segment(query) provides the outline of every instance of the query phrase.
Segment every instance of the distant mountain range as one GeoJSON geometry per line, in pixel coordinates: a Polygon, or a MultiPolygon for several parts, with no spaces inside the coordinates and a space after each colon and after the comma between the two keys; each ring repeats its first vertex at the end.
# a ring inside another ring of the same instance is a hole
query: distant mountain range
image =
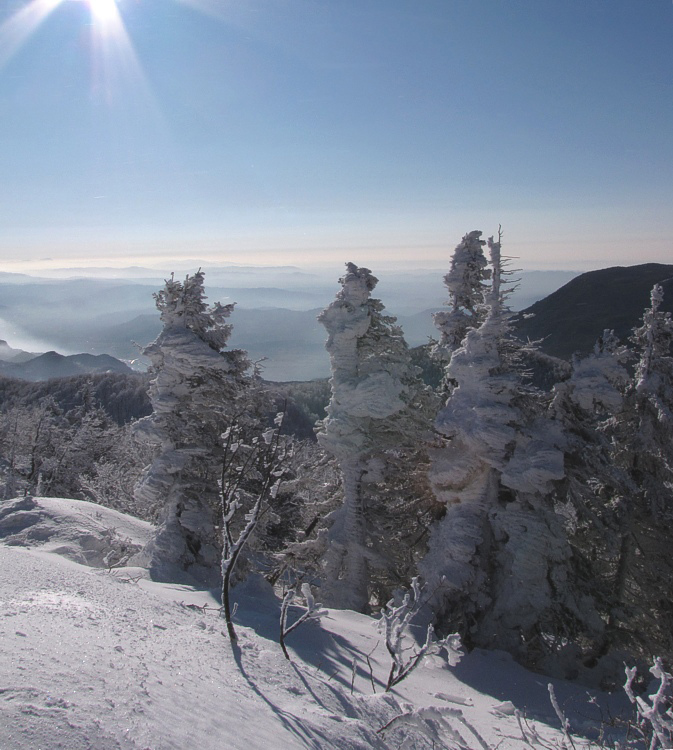
{"type": "Polygon", "coordinates": [[[515,322],[515,329],[521,338],[540,341],[540,347],[545,353],[568,360],[575,352],[588,354],[605,328],[612,330],[625,343],[633,328],[641,322],[644,309],[650,305],[650,293],[653,286],[658,283],[664,287],[664,301],[662,309],[673,312],[673,265],[651,263],[626,267],[614,267],[585,273],[573,279],[556,291],[519,313],[515,322]]]}
{"type": "MultiPolygon", "coordinates": [[[[40,354],[13,347],[0,339],[0,374],[31,381],[89,373],[132,372],[124,362],[139,358],[141,348],[156,337],[162,327],[152,301],[152,287],[141,284],[104,280],[50,281],[39,283],[27,276],[21,284],[1,283],[9,275],[0,273],[0,323],[10,341],[26,348],[84,350],[90,353],[65,356],[52,351],[40,354]],[[20,332],[29,334],[24,344],[20,332]],[[61,317],[68,310],[71,318],[61,317]]],[[[612,328],[623,341],[640,321],[653,284],[662,283],[666,290],[664,308],[673,311],[673,265],[646,264],[628,267],[615,267],[578,275],[529,272],[529,288],[541,290],[561,281],[568,283],[528,307],[515,317],[515,330],[523,339],[540,340],[543,352],[568,360],[574,352],[588,353],[605,328],[612,328]]],[[[241,299],[230,320],[234,324],[230,347],[246,349],[253,361],[263,360],[263,377],[276,381],[309,380],[329,376],[329,361],[324,345],[326,334],[316,317],[323,306],[306,307],[325,291],[252,287],[237,290],[214,287],[212,300],[235,292],[241,299]],[[291,310],[290,299],[298,305],[291,310]]],[[[432,323],[432,312],[441,306],[432,296],[422,297],[428,281],[425,272],[405,278],[395,277],[380,285],[384,303],[389,296],[400,304],[398,320],[411,347],[423,344],[437,333],[432,323]]],[[[527,298],[519,293],[519,302],[527,298]]]]}
{"type": "Polygon", "coordinates": [[[130,374],[134,371],[120,360],[106,354],[96,355],[86,354],[62,355],[54,351],[50,351],[42,354],[35,354],[12,348],[4,340],[0,340],[0,375],[35,382],[43,381],[59,377],[66,377],[91,373],[117,373],[130,374]]]}

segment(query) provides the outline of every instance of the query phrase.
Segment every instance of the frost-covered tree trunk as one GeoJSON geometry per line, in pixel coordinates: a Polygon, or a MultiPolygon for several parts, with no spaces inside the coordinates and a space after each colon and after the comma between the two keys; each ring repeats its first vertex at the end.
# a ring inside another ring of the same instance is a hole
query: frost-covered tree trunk
{"type": "Polygon", "coordinates": [[[332,523],[328,535],[328,544],[323,564],[323,576],[322,591],[323,597],[330,606],[363,611],[367,609],[368,601],[369,572],[367,546],[367,537],[361,481],[362,469],[358,469],[357,463],[343,460],[339,462],[341,469],[343,498],[341,508],[332,514],[332,523]]]}
{"type": "Polygon", "coordinates": [[[497,502],[497,474],[489,465],[467,456],[464,446],[449,443],[444,448],[431,452],[431,485],[438,500],[445,504],[445,514],[431,529],[427,552],[419,565],[419,570],[427,584],[428,598],[436,620],[445,628],[457,627],[487,603],[486,587],[488,571],[485,561],[480,559],[479,550],[488,549],[490,542],[490,531],[488,523],[488,511],[497,502]]]}
{"type": "Polygon", "coordinates": [[[326,578],[323,586],[326,599],[336,606],[362,611],[367,607],[369,599],[368,594],[369,575],[367,555],[367,534],[362,487],[362,479],[363,469],[357,460],[346,460],[341,462],[342,468],[343,504],[338,525],[334,527],[325,566],[326,578]]]}
{"type": "Polygon", "coordinates": [[[347,263],[347,272],[340,280],[342,287],[335,300],[318,318],[328,331],[327,349],[332,363],[332,396],[322,430],[318,435],[319,442],[338,461],[343,483],[343,505],[332,515],[324,566],[323,599],[326,605],[363,610],[368,606],[370,594],[370,565],[375,564],[380,567],[389,564],[367,512],[373,486],[385,480],[386,450],[403,449],[419,439],[424,418],[428,411],[426,390],[420,381],[399,328],[392,317],[384,315],[381,301],[370,298],[377,281],[368,269],[347,263]]]}
{"type": "Polygon", "coordinates": [[[135,435],[140,439],[158,446],[158,456],[145,471],[136,491],[138,504],[162,507],[156,534],[142,554],[141,562],[147,565],[155,578],[169,580],[187,572],[196,577],[212,579],[218,576],[219,544],[216,528],[217,523],[218,461],[221,445],[220,437],[227,415],[235,411],[237,400],[246,385],[247,360],[241,351],[222,351],[231,333],[231,326],[225,322],[234,306],[206,305],[203,284],[203,272],[199,272],[181,282],[171,278],[155,297],[164,326],[159,336],[144,352],[151,360],[153,379],[149,388],[154,413],[136,423],[135,435]]]}

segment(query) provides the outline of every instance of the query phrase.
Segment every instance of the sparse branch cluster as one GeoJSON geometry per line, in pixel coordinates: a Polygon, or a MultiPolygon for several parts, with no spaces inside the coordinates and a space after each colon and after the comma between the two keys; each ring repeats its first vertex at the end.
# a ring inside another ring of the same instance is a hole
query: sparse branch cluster
{"type": "Polygon", "coordinates": [[[406,652],[405,641],[409,636],[410,629],[414,619],[419,614],[423,603],[421,599],[422,590],[419,578],[415,577],[411,582],[411,588],[405,593],[401,603],[397,606],[392,599],[381,611],[381,619],[378,625],[384,634],[386,648],[391,658],[391,667],[386,686],[386,692],[402,681],[427,657],[432,657],[445,649],[449,665],[454,666],[462,657],[460,638],[455,632],[437,641],[432,623],[427,626],[425,641],[413,650],[411,654],[406,652]]]}
{"type": "Polygon", "coordinates": [[[290,633],[309,620],[318,620],[326,611],[321,609],[322,605],[316,603],[310,586],[307,582],[301,585],[301,592],[305,602],[305,609],[295,621],[288,625],[288,617],[290,606],[294,604],[296,599],[296,592],[290,589],[285,595],[281,604],[280,623],[280,633],[279,642],[284,655],[289,661],[290,657],[285,644],[285,640],[290,633]]]}
{"type": "Polygon", "coordinates": [[[244,431],[238,423],[231,424],[222,435],[223,453],[220,482],[220,497],[222,544],[221,570],[222,574],[222,610],[230,638],[236,640],[230,600],[230,590],[236,565],[250,540],[251,536],[257,531],[264,514],[269,512],[270,505],[277,496],[281,481],[287,470],[286,463],[292,454],[292,445],[288,438],[281,435],[284,413],[278,413],[274,420],[274,426],[247,442],[244,431]]]}

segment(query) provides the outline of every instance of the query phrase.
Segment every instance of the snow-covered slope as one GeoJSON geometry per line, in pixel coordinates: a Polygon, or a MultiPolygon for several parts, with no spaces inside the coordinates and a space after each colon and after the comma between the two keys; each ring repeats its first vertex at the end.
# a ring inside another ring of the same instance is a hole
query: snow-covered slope
{"type": "MultiPolygon", "coordinates": [[[[306,624],[287,637],[293,663],[284,660],[277,643],[279,601],[265,584],[254,580],[236,591],[238,646],[233,648],[224,633],[216,599],[209,593],[178,585],[153,583],[141,568],[110,567],[123,539],[129,547],[142,544],[152,528],[148,524],[86,502],[48,498],[23,498],[0,503],[0,670],[0,747],[4,750],[188,750],[326,748],[406,748],[459,747],[458,731],[467,747],[525,748],[515,709],[524,711],[532,727],[554,744],[560,742],[558,722],[549,703],[546,679],[526,672],[503,653],[474,651],[452,670],[441,660],[420,668],[388,695],[382,692],[390,663],[373,619],[348,611],[330,610],[319,622],[306,624]],[[396,722],[389,730],[379,731],[396,716],[409,714],[413,723],[396,722]],[[419,709],[433,706],[438,710],[426,721],[419,709]]],[[[585,690],[555,681],[557,695],[578,729],[589,727],[586,718],[576,723],[573,712],[590,713],[585,690]]]]}
{"type": "Polygon", "coordinates": [[[22,497],[0,503],[0,540],[7,545],[38,548],[43,552],[52,552],[84,565],[96,567],[109,567],[123,565],[130,556],[139,551],[149,540],[153,527],[148,523],[108,508],[83,501],[58,498],[45,498],[22,497]]]}

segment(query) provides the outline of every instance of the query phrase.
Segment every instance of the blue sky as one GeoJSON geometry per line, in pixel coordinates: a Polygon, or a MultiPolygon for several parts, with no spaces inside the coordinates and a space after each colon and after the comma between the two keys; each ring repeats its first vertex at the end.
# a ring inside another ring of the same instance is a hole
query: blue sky
{"type": "Polygon", "coordinates": [[[505,248],[525,268],[592,268],[649,261],[673,262],[673,2],[666,0],[256,0],[3,0],[0,10],[0,259],[7,270],[22,269],[23,261],[51,257],[55,263],[148,262],[169,257],[257,263],[342,263],[345,259],[376,268],[393,265],[442,266],[463,234],[476,227],[491,235],[503,224],[505,248]]]}

